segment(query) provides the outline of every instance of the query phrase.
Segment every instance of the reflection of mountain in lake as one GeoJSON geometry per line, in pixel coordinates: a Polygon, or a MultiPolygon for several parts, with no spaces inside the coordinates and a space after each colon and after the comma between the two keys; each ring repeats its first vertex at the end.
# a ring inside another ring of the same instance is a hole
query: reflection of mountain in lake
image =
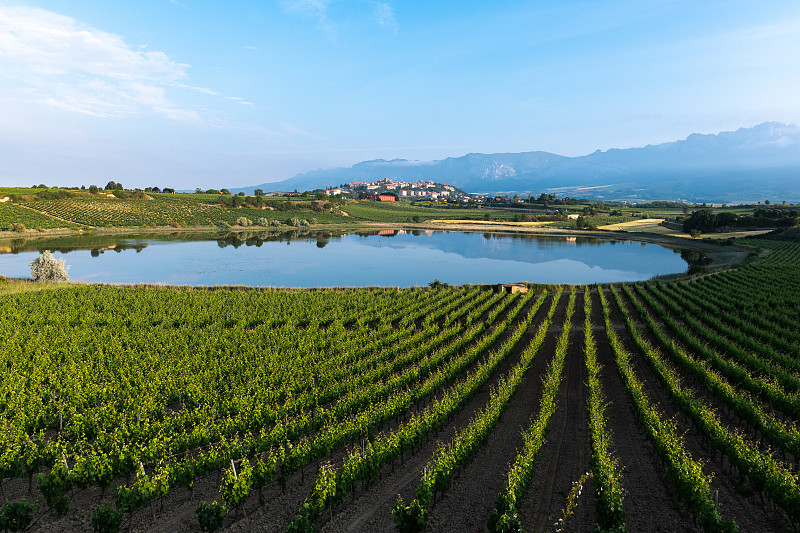
{"type": "MultiPolygon", "coordinates": [[[[363,241],[366,244],[379,247],[383,246],[395,248],[422,247],[460,255],[466,258],[489,258],[530,263],[540,263],[560,259],[567,259],[585,264],[590,267],[598,267],[604,269],[622,268],[634,271],[646,271],[654,259],[653,254],[643,253],[641,249],[633,251],[632,247],[645,248],[649,246],[664,248],[657,244],[629,241],[608,240],[589,237],[574,237],[531,235],[491,233],[483,233],[480,238],[475,234],[455,232],[434,232],[424,238],[418,238],[409,233],[402,232],[392,239],[379,238],[373,235],[363,241]]],[[[681,254],[681,250],[673,250],[677,254],[681,254]]]]}

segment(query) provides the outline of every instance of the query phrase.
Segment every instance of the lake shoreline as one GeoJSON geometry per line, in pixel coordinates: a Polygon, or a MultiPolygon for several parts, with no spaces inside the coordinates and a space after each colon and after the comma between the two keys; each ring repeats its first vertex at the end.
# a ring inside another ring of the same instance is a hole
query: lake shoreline
{"type": "MultiPolygon", "coordinates": [[[[321,224],[302,227],[308,231],[357,232],[366,229],[372,230],[383,229],[431,231],[450,231],[499,234],[517,234],[574,237],[590,237],[614,240],[627,240],[657,244],[672,248],[688,249],[702,252],[713,260],[709,267],[714,270],[730,267],[745,262],[750,252],[738,246],[725,246],[705,241],[648,232],[632,232],[609,230],[583,230],[509,224],[497,222],[488,225],[477,222],[450,222],[390,223],[367,221],[360,221],[349,224],[321,224]]],[[[187,233],[204,233],[269,231],[291,232],[301,228],[283,225],[278,227],[260,226],[221,228],[214,226],[202,226],[180,227],[165,226],[147,227],[140,226],[122,227],[96,227],[89,229],[28,230],[23,232],[0,231],[0,241],[19,239],[32,239],[65,236],[88,235],[131,235],[187,233]]]]}

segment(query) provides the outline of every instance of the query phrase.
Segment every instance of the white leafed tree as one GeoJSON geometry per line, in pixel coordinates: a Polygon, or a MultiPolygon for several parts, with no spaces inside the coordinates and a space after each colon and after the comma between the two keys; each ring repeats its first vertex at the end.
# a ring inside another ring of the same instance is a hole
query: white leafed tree
{"type": "Polygon", "coordinates": [[[37,281],[50,282],[68,281],[68,268],[63,259],[56,259],[49,250],[45,250],[35,260],[30,263],[31,273],[32,278],[37,281]]]}

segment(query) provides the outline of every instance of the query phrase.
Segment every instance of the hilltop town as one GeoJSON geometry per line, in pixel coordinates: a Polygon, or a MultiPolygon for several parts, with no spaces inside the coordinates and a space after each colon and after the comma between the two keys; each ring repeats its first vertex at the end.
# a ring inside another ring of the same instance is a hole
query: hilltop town
{"type": "Polygon", "coordinates": [[[373,182],[355,181],[324,190],[330,196],[340,195],[345,196],[373,196],[383,200],[393,201],[387,197],[394,197],[394,201],[400,198],[407,199],[450,200],[467,200],[473,197],[454,186],[435,182],[431,180],[422,180],[414,182],[398,181],[386,177],[381,180],[373,182]]]}

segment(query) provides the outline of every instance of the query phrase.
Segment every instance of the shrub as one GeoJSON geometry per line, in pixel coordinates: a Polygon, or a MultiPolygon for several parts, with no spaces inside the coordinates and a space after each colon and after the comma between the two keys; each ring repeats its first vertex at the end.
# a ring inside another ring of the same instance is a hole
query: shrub
{"type": "Polygon", "coordinates": [[[269,222],[266,218],[262,217],[256,220],[255,224],[259,226],[266,226],[270,223],[269,222]]]}
{"type": "Polygon", "coordinates": [[[269,225],[272,226],[277,227],[281,225],[281,223],[279,220],[275,219],[271,220],[270,219],[269,225]]]}
{"type": "Polygon", "coordinates": [[[37,281],[50,282],[68,281],[68,268],[65,264],[63,259],[55,259],[49,250],[44,250],[40,256],[30,263],[31,273],[32,278],[37,281]]]}
{"type": "Polygon", "coordinates": [[[240,217],[236,219],[236,225],[244,227],[246,227],[251,225],[251,221],[246,217],[240,217]]]}
{"type": "Polygon", "coordinates": [[[14,232],[22,232],[26,231],[26,228],[24,224],[20,223],[12,223],[11,225],[10,223],[8,230],[14,232]]]}
{"type": "Polygon", "coordinates": [[[201,531],[208,532],[212,532],[217,530],[222,526],[225,516],[227,513],[225,507],[216,502],[208,503],[204,501],[199,502],[195,512],[198,518],[201,531]]]}
{"type": "Polygon", "coordinates": [[[302,227],[308,226],[310,225],[309,221],[305,219],[303,219],[299,221],[299,226],[304,226],[302,227]]]}
{"type": "Polygon", "coordinates": [[[0,530],[5,531],[24,531],[30,524],[32,520],[35,507],[24,498],[18,502],[6,504],[0,511],[0,530]]]}
{"type": "Polygon", "coordinates": [[[295,218],[291,218],[288,222],[289,225],[297,227],[300,226],[300,221],[298,218],[294,217],[295,218]]]}
{"type": "Polygon", "coordinates": [[[116,509],[109,503],[99,505],[93,512],[91,520],[92,530],[96,533],[115,533],[119,531],[122,520],[122,513],[116,509]]]}
{"type": "Polygon", "coordinates": [[[223,220],[216,223],[216,226],[223,229],[227,229],[231,227],[230,223],[227,223],[229,222],[223,220]]]}
{"type": "Polygon", "coordinates": [[[66,494],[72,487],[72,480],[69,476],[68,470],[62,464],[57,464],[48,475],[41,473],[38,476],[37,486],[44,497],[48,506],[55,515],[62,515],[66,514],[69,504],[69,500],[66,494]]]}

